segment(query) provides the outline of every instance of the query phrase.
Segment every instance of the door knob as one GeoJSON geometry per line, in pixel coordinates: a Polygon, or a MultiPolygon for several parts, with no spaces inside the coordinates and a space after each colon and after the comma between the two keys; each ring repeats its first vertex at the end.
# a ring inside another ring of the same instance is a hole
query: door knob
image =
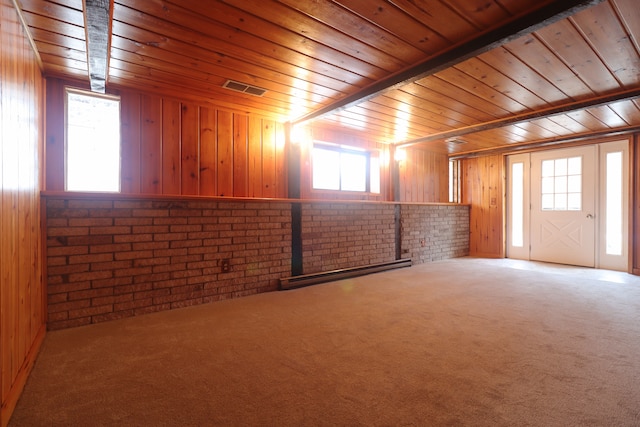
{"type": "Polygon", "coordinates": [[[593,219],[594,217],[595,216],[591,214],[587,214],[586,218],[587,217],[589,219],[593,219]]]}

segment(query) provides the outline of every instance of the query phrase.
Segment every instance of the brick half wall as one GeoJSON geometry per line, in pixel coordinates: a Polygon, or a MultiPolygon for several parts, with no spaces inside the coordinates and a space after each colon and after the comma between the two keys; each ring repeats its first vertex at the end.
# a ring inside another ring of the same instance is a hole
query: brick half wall
{"type": "Polygon", "coordinates": [[[279,278],[291,274],[291,212],[289,203],[259,201],[255,202],[113,200],[97,199],[47,199],[47,235],[48,329],[59,329],[275,290],[279,278]]]}
{"type": "MultiPolygon", "coordinates": [[[[292,276],[292,203],[281,200],[222,200],[131,198],[118,196],[48,195],[43,198],[46,208],[48,329],[60,329],[276,290],[280,278],[292,276]]],[[[400,235],[396,234],[396,205],[392,203],[344,202],[302,202],[301,234],[303,274],[388,262],[396,259],[396,244],[401,243],[401,258],[411,258],[414,264],[467,255],[469,251],[469,207],[465,205],[400,205],[400,235]]]]}
{"type": "Polygon", "coordinates": [[[401,206],[401,258],[411,258],[414,265],[434,261],[465,256],[469,255],[469,205],[416,205],[406,204],[401,206]]]}

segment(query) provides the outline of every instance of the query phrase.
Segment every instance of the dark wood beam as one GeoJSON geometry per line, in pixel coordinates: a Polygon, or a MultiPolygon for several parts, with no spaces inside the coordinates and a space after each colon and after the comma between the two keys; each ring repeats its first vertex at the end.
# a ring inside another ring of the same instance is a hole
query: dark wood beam
{"type": "Polygon", "coordinates": [[[112,0],[83,0],[87,53],[88,67],[91,90],[95,92],[105,93],[108,74],[109,59],[110,53],[110,42],[112,15],[113,7],[112,0]]]}
{"type": "Polygon", "coordinates": [[[299,124],[320,118],[343,110],[366,101],[407,84],[424,78],[512,41],[520,37],[573,15],[585,9],[600,3],[604,0],[557,0],[538,9],[487,32],[469,42],[457,45],[440,55],[425,60],[411,67],[389,76],[353,94],[294,120],[292,124],[299,124]]]}
{"type": "Polygon", "coordinates": [[[448,131],[432,134],[428,136],[396,144],[396,146],[401,147],[409,146],[447,139],[453,139],[473,133],[490,130],[517,123],[520,123],[586,109],[610,104],[615,102],[619,102],[634,99],[640,97],[640,88],[632,89],[585,100],[573,102],[543,109],[514,115],[492,121],[480,123],[448,131]]]}

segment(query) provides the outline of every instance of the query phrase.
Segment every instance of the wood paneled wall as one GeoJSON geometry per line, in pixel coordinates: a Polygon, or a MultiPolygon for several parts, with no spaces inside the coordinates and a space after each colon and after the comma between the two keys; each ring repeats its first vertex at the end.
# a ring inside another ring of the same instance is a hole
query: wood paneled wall
{"type": "Polygon", "coordinates": [[[448,158],[446,154],[427,151],[422,149],[408,148],[404,149],[406,153],[406,159],[397,163],[399,168],[399,189],[400,201],[405,202],[448,202],[448,158]]]}
{"type": "Polygon", "coordinates": [[[6,426],[32,366],[45,333],[45,294],[43,290],[42,249],[40,218],[40,160],[42,156],[42,118],[44,83],[36,57],[24,33],[16,12],[10,0],[0,0],[0,200],[0,348],[1,372],[0,376],[2,409],[0,415],[0,426],[6,426]]]}
{"type": "Polygon", "coordinates": [[[629,240],[632,271],[633,274],[640,275],[640,135],[636,133],[632,147],[631,153],[632,161],[632,184],[631,182],[632,194],[630,204],[632,206],[631,223],[631,235],[629,240]]]}
{"type": "MultiPolygon", "coordinates": [[[[130,90],[121,90],[121,192],[127,194],[150,194],[276,198],[287,197],[287,174],[284,125],[271,120],[219,109],[212,105],[202,105],[193,101],[176,99],[161,95],[143,93],[130,90]]],[[[48,79],[47,118],[47,175],[46,190],[51,191],[64,191],[64,87],[69,83],[55,79],[48,79]]]]}
{"type": "Polygon", "coordinates": [[[492,155],[483,157],[463,159],[461,168],[462,192],[461,203],[470,204],[470,256],[498,258],[504,257],[504,160],[503,155],[492,155]]]}

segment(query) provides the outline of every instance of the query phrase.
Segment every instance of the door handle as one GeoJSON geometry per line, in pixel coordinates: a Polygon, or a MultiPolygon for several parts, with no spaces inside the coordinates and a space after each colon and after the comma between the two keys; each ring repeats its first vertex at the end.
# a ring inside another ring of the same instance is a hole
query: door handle
{"type": "Polygon", "coordinates": [[[591,219],[595,218],[595,216],[591,214],[587,214],[587,216],[585,216],[589,219],[591,219]]]}

